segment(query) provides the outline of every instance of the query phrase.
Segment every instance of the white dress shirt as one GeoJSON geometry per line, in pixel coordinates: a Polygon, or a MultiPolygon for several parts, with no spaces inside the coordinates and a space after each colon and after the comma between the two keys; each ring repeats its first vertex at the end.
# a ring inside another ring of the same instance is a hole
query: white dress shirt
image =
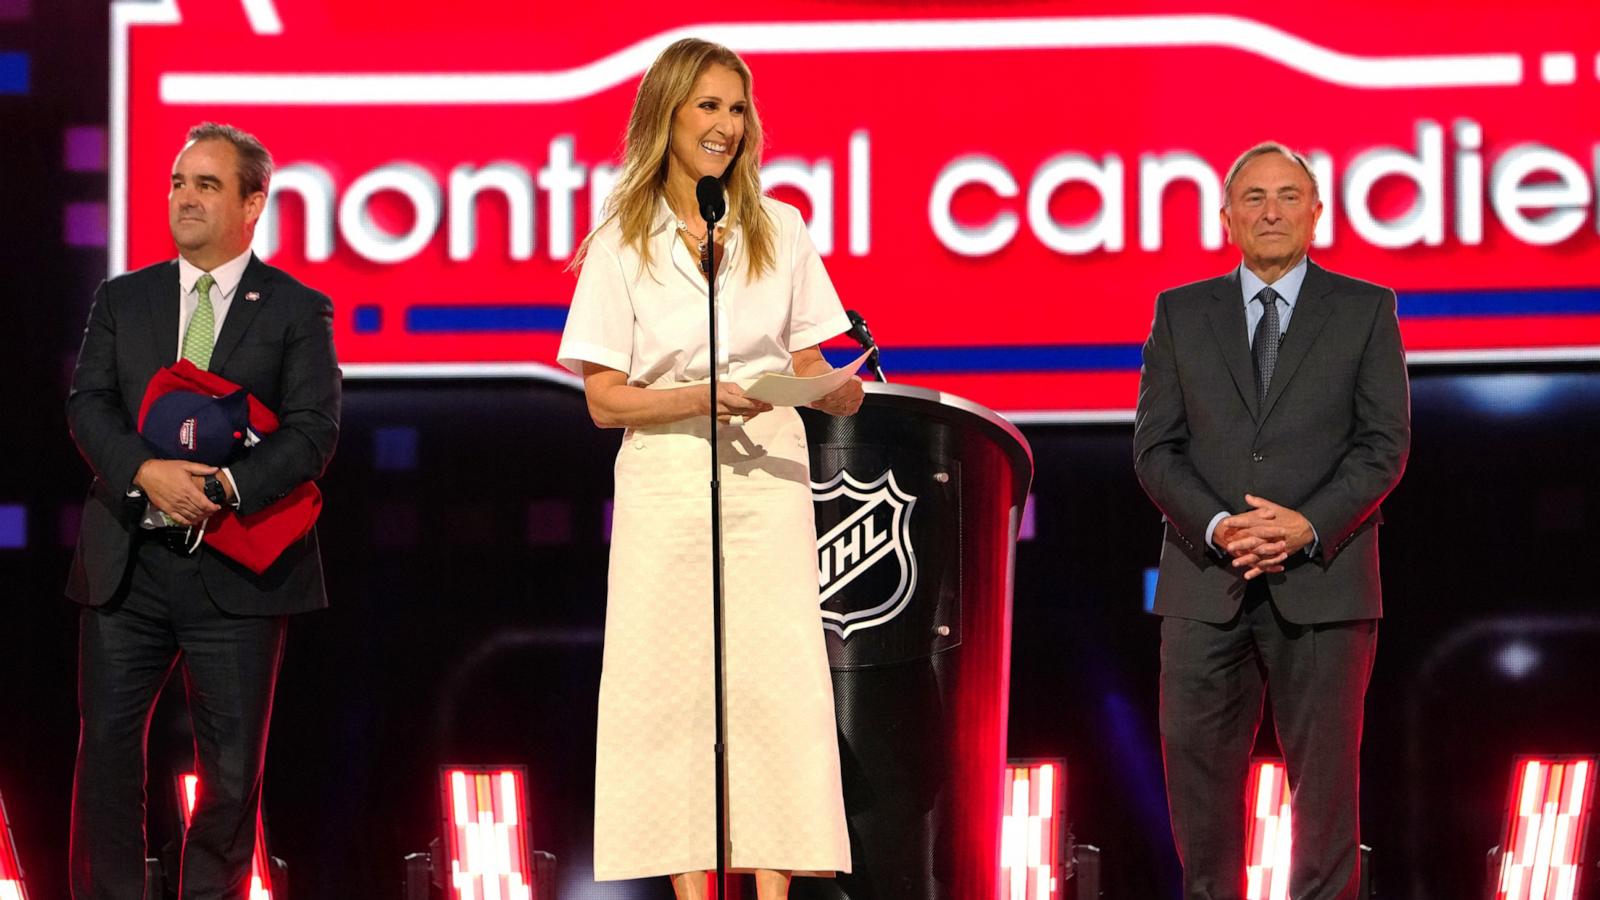
{"type": "MultiPolygon", "coordinates": [[[[215,283],[210,294],[214,312],[214,326],[213,341],[220,335],[225,319],[252,253],[247,251],[210,271],[215,283]]],[[[177,338],[178,355],[173,362],[181,359],[185,333],[199,302],[196,283],[205,272],[180,255],[178,260],[180,289],[179,299],[180,303],[177,338]]],[[[146,510],[140,524],[144,528],[157,528],[171,524],[165,515],[147,502],[146,510]]],[[[234,486],[235,497],[231,505],[237,508],[239,504],[239,490],[229,468],[223,467],[222,471],[234,486]]]]}
{"type": "MultiPolygon", "coordinates": [[[[650,269],[642,272],[638,250],[623,243],[620,226],[613,220],[596,233],[582,267],[557,356],[559,363],[580,376],[585,361],[625,372],[630,386],[667,388],[709,380],[711,356],[708,349],[706,281],[692,252],[678,236],[676,218],[663,200],[647,240],[652,260],[650,269]]],[[[717,273],[718,376],[746,384],[766,373],[792,373],[792,354],[849,330],[849,321],[797,208],[765,197],[762,205],[774,226],[774,268],[755,280],[750,279],[743,230],[735,221],[725,232],[724,254],[717,273]]]]}
{"type": "MultiPolygon", "coordinates": [[[[214,330],[213,339],[220,335],[225,319],[245,270],[251,258],[251,251],[247,250],[242,254],[210,271],[215,283],[211,293],[211,299],[214,310],[214,330]]],[[[180,289],[180,313],[178,325],[178,356],[173,361],[181,358],[183,342],[187,327],[200,301],[195,283],[205,272],[180,255],[178,262],[180,289]]]]}

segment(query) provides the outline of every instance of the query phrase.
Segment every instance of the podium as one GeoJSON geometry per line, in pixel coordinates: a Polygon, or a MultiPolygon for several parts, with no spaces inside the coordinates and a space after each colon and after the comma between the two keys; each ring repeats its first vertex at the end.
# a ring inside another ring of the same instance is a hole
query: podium
{"type": "Polygon", "coordinates": [[[816,509],[821,607],[833,682],[854,871],[834,879],[797,879],[791,894],[797,898],[969,900],[995,897],[998,886],[1003,769],[1005,765],[1014,548],[1033,469],[1031,449],[1017,427],[985,408],[955,396],[923,388],[869,382],[860,413],[844,419],[804,409],[816,509]]]}

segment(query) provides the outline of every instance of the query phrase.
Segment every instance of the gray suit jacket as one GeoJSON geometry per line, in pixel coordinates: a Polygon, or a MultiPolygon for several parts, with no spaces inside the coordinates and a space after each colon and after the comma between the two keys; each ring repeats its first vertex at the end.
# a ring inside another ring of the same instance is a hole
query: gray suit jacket
{"type": "Polygon", "coordinates": [[[1294,554],[1283,573],[1265,576],[1275,605],[1289,621],[1306,624],[1381,617],[1382,611],[1378,556],[1379,504],[1400,479],[1410,447],[1408,382],[1392,290],[1334,273],[1310,263],[1265,401],[1258,407],[1238,271],[1164,292],[1157,299],[1151,334],[1145,344],[1134,436],[1136,474],[1166,520],[1155,605],[1157,614],[1221,623],[1237,613],[1247,582],[1205,540],[1205,529],[1218,511],[1246,511],[1246,492],[1298,510],[1309,519],[1321,541],[1316,555],[1294,554]]]}
{"type": "MultiPolygon", "coordinates": [[[[113,601],[125,589],[132,559],[131,550],[145,503],[126,497],[139,466],[156,455],[134,428],[145,390],[158,369],[178,359],[179,285],[178,263],[174,259],[114,278],[101,284],[90,312],[67,403],[68,421],[77,447],[96,475],[85,503],[78,542],[66,590],[69,600],[94,607],[113,601]]],[[[252,514],[283,497],[300,484],[320,477],[334,453],[340,423],[341,379],[333,347],[331,302],[284,272],[251,257],[214,348],[209,370],[243,387],[279,416],[280,426],[230,467],[241,498],[240,514],[252,514]]],[[[316,533],[313,528],[260,576],[205,546],[200,551],[200,573],[215,604],[237,615],[282,615],[327,606],[316,533]]]]}

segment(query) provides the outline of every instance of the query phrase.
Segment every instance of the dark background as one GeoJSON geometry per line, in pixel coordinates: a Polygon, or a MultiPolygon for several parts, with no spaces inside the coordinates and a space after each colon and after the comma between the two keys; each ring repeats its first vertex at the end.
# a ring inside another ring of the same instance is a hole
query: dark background
{"type": "MultiPolygon", "coordinates": [[[[522,762],[530,768],[533,842],[561,857],[563,898],[665,896],[665,883],[593,885],[588,874],[595,698],[599,676],[610,466],[618,435],[593,429],[574,390],[518,381],[412,382],[349,381],[341,448],[327,476],[321,533],[334,608],[295,620],[279,690],[264,802],[274,853],[290,861],[295,900],[396,897],[403,854],[424,848],[436,830],[435,769],[440,762],[522,762]]],[[[1362,815],[1381,897],[1454,900],[1481,895],[1485,852],[1497,842],[1514,754],[1600,750],[1600,619],[1590,566],[1600,544],[1600,482],[1592,459],[1600,428],[1600,371],[1591,366],[1413,369],[1414,446],[1408,475],[1387,504],[1382,538],[1387,612],[1368,704],[1362,815]]],[[[68,375],[94,285],[103,276],[107,12],[92,0],[0,0],[0,51],[29,54],[28,91],[0,94],[0,280],[8,326],[0,330],[0,462],[0,785],[35,900],[65,898],[66,831],[73,754],[76,609],[59,599],[87,474],[68,437],[62,412],[68,375]]],[[[1155,722],[1158,620],[1144,612],[1144,574],[1159,552],[1159,519],[1133,479],[1128,426],[1025,427],[1038,464],[1030,536],[1018,547],[1010,715],[1011,755],[1067,757],[1071,816],[1079,839],[1104,848],[1106,896],[1131,900],[1174,897],[1177,867],[1167,827],[1155,722]]],[[[151,845],[170,841],[176,814],[167,774],[188,761],[181,692],[172,691],[152,727],[151,845]]],[[[1574,258],[1571,285],[1600,285],[1593,261],[1574,258]]]]}

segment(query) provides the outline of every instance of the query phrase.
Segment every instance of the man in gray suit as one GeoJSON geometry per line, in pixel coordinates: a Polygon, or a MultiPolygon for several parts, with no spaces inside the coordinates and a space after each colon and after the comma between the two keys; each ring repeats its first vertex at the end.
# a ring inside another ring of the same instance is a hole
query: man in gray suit
{"type": "Polygon", "coordinates": [[[1135,427],[1135,468],[1141,483],[1166,520],[1154,610],[1162,617],[1160,720],[1172,825],[1188,900],[1236,900],[1244,895],[1245,784],[1267,685],[1293,797],[1293,854],[1289,892],[1297,900],[1343,900],[1355,897],[1359,882],[1359,751],[1363,706],[1381,612],[1378,548],[1379,503],[1399,482],[1407,458],[1410,432],[1407,376],[1392,290],[1327,271],[1306,255],[1322,207],[1315,176],[1305,159],[1277,143],[1263,143],[1242,154],[1225,178],[1222,223],[1244,260],[1232,273],[1161,293],[1144,353],[1135,427]]]}

